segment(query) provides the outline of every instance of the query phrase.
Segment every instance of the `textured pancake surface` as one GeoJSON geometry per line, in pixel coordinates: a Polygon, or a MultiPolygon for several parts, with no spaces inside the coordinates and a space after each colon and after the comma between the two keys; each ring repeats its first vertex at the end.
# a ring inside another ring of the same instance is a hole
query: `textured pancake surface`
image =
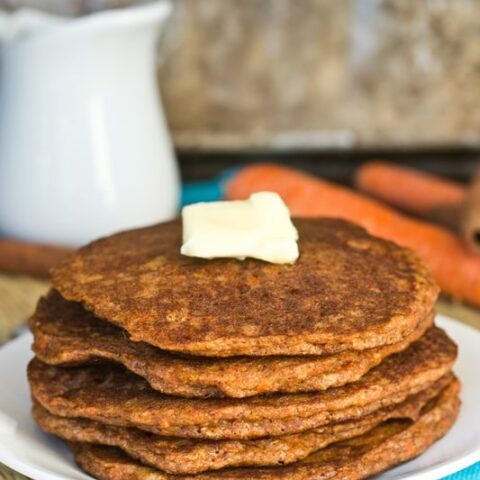
{"type": "Polygon", "coordinates": [[[433,322],[433,311],[423,319],[414,331],[401,342],[361,351],[348,351],[322,356],[287,356],[210,358],[174,355],[142,342],[132,342],[125,331],[108,322],[102,321],[82,308],[79,303],[66,301],[54,290],[40,300],[35,313],[29,323],[34,336],[33,350],[39,359],[50,365],[81,364],[103,359],[118,362],[135,373],[145,378],[154,389],[169,394],[188,397],[218,397],[223,396],[241,398],[265,393],[282,392],[316,391],[338,386],[358,380],[369,370],[380,363],[387,356],[404,349],[411,343],[418,339],[433,322]]]}
{"type": "Polygon", "coordinates": [[[455,360],[457,351],[456,346],[441,329],[432,326],[424,336],[403,351],[390,356],[356,382],[319,392],[291,394],[274,394],[241,399],[187,399],[163,395],[153,390],[145,380],[117,365],[99,365],[83,367],[62,368],[45,365],[36,358],[29,364],[28,373],[33,396],[50,412],[60,416],[89,418],[104,423],[128,427],[133,426],[162,435],[203,438],[249,438],[298,432],[335,421],[345,420],[365,415],[377,409],[401,402],[408,396],[419,392],[449,372],[455,360]]]}
{"type": "Polygon", "coordinates": [[[425,407],[417,421],[400,420],[386,421],[365,434],[343,442],[336,443],[313,454],[299,462],[284,466],[258,468],[233,468],[190,475],[172,475],[138,463],[116,448],[97,446],[86,443],[73,443],[69,445],[75,455],[76,460],[83,469],[97,478],[104,480],[236,480],[244,479],[255,480],[271,480],[275,479],[304,480],[317,479],[356,480],[371,476],[399,463],[413,458],[421,453],[448,431],[456,419],[460,403],[458,396],[458,385],[453,384],[425,407]]]}
{"type": "Polygon", "coordinates": [[[428,314],[439,291],[424,265],[412,251],[370,235],[363,229],[348,222],[334,219],[299,219],[294,221],[299,233],[300,258],[294,265],[276,265],[249,259],[242,261],[227,259],[202,260],[180,255],[182,230],[178,221],[120,233],[94,242],[82,248],[68,261],[52,272],[53,285],[66,299],[81,302],[85,308],[127,330],[134,341],[143,341],[163,349],[207,356],[323,354],[349,350],[360,350],[399,342],[411,333],[428,314]]]}
{"type": "Polygon", "coordinates": [[[117,447],[132,457],[148,465],[172,474],[200,473],[199,472],[237,466],[271,466],[288,464],[302,459],[310,454],[335,442],[351,438],[365,433],[381,423],[391,418],[406,418],[417,420],[423,407],[446,387],[447,382],[458,385],[458,381],[443,377],[432,386],[397,405],[382,409],[359,419],[329,425],[297,434],[253,440],[240,441],[236,440],[216,441],[189,440],[158,436],[133,428],[125,428],[105,425],[85,419],[59,417],[51,414],[35,402],[32,412],[34,418],[43,430],[69,441],[92,443],[117,447]]]}

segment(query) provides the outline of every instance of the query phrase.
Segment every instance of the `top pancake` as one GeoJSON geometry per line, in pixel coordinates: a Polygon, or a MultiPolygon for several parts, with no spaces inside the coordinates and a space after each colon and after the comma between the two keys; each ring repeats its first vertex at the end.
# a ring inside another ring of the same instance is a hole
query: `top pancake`
{"type": "Polygon", "coordinates": [[[431,309],[439,291],[424,265],[412,251],[370,235],[363,229],[348,222],[334,219],[298,219],[294,222],[299,232],[300,259],[293,265],[275,265],[252,259],[241,261],[230,259],[203,260],[180,255],[182,231],[180,222],[171,222],[121,233],[96,241],[82,248],[68,261],[52,272],[54,287],[67,299],[81,302],[87,310],[124,328],[134,341],[143,341],[167,350],[207,356],[324,354],[350,350],[361,350],[398,342],[411,333],[431,309]]]}

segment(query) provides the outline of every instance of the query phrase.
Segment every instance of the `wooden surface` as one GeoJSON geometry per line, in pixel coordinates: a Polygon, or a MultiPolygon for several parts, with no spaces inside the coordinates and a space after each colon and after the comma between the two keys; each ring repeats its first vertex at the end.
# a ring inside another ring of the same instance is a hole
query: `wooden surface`
{"type": "MultiPolygon", "coordinates": [[[[44,281],[34,279],[24,276],[13,276],[0,274],[0,342],[5,341],[17,333],[33,310],[38,297],[46,291],[48,287],[48,283],[44,281]]],[[[458,303],[443,299],[438,302],[437,308],[438,312],[444,314],[480,329],[480,310],[474,309],[458,303]]],[[[26,480],[26,477],[14,472],[8,468],[0,464],[0,480],[26,480]]]]}
{"type": "Polygon", "coordinates": [[[24,324],[27,317],[32,312],[38,297],[46,291],[48,287],[48,282],[25,276],[19,276],[0,274],[0,343],[8,339],[24,324]]]}

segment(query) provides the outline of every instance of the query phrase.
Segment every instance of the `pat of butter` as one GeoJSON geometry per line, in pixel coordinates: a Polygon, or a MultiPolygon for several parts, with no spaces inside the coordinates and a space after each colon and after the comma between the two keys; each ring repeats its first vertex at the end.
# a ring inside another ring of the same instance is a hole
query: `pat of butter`
{"type": "Polygon", "coordinates": [[[260,259],[272,263],[293,263],[299,256],[297,241],[298,233],[291,220],[289,210],[279,195],[271,192],[260,192],[251,195],[248,200],[236,201],[224,201],[194,204],[184,207],[182,211],[183,225],[183,244],[180,251],[184,255],[209,259],[222,257],[235,258],[242,260],[248,257],[260,259]]]}

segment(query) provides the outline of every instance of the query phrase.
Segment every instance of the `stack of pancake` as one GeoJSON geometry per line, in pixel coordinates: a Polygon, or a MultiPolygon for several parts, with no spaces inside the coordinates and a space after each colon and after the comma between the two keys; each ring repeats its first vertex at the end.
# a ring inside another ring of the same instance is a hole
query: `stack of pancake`
{"type": "Polygon", "coordinates": [[[294,265],[275,265],[255,260],[199,259],[180,256],[181,223],[173,222],[121,233],[95,242],[83,248],[52,274],[53,290],[41,300],[30,322],[36,356],[30,364],[28,373],[34,402],[32,414],[42,429],[66,440],[79,465],[96,478],[108,480],[156,479],[362,479],[418,455],[449,430],[459,410],[459,383],[451,371],[456,355],[456,345],[433,322],[433,308],[438,290],[424,266],[412,252],[367,234],[365,230],[347,222],[331,219],[295,220],[299,235],[300,258],[294,265]]]}

